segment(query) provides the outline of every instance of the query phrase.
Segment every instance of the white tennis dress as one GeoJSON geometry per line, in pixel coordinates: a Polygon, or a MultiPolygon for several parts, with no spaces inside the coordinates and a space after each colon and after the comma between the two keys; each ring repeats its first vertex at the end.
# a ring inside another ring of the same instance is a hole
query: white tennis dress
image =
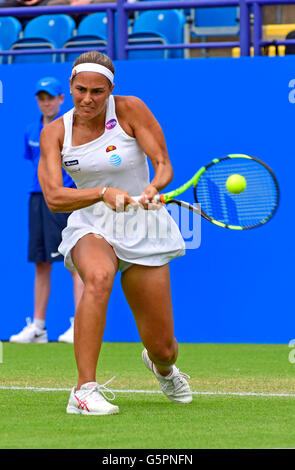
{"type": "MultiPolygon", "coordinates": [[[[102,201],[89,206],[75,211],[69,216],[67,226],[62,233],[62,241],[58,249],[64,256],[66,267],[71,270],[75,269],[71,257],[71,250],[82,237],[90,233],[102,236],[113,248],[118,258],[124,262],[129,263],[150,266],[162,266],[174,258],[185,254],[185,243],[175,222],[164,207],[158,210],[145,210],[139,207],[137,211],[132,209],[127,212],[117,212],[112,210],[102,201]]],[[[138,144],[136,139],[126,134],[119,124],[115,110],[115,99],[111,94],[107,104],[105,133],[93,141],[77,146],[72,147],[73,108],[63,116],[65,132],[62,154],[62,165],[65,170],[73,179],[78,189],[111,186],[127,191],[132,196],[139,196],[149,183],[149,170],[146,156],[138,144]]]]}

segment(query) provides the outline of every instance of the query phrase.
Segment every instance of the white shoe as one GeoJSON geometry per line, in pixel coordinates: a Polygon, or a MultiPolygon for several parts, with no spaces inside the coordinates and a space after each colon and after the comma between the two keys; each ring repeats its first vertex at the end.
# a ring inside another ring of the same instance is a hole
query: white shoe
{"type": "Polygon", "coordinates": [[[97,415],[106,415],[119,413],[119,407],[108,402],[106,399],[112,400],[116,397],[113,392],[104,386],[111,381],[109,380],[106,384],[100,385],[95,382],[90,382],[83,384],[79,390],[76,390],[76,386],[72,389],[66,411],[70,414],[97,415]],[[111,393],[112,397],[107,397],[106,393],[111,393]]]}
{"type": "Polygon", "coordinates": [[[58,337],[58,341],[60,342],[69,343],[73,343],[74,341],[74,317],[71,317],[70,320],[71,324],[70,328],[58,337]]]}
{"type": "Polygon", "coordinates": [[[38,328],[34,323],[32,323],[30,318],[26,318],[27,326],[19,333],[10,337],[9,341],[13,343],[48,343],[47,332],[46,328],[42,329],[38,328]]]}
{"type": "Polygon", "coordinates": [[[192,400],[192,393],[190,389],[189,385],[185,378],[190,378],[190,376],[179,371],[179,369],[173,364],[172,369],[168,376],[163,376],[157,371],[156,367],[149,357],[146,349],[144,349],[142,353],[142,357],[143,361],[147,368],[155,374],[159,382],[162,392],[171,400],[175,402],[182,403],[190,403],[192,400]]]}

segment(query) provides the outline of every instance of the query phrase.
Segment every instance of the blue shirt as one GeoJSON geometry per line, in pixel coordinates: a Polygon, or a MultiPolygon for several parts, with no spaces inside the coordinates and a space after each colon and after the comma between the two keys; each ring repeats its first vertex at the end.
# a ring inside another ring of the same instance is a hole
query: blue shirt
{"type": "MultiPolygon", "coordinates": [[[[39,120],[27,126],[25,133],[25,145],[24,158],[31,161],[33,165],[33,177],[30,189],[30,192],[42,192],[39,182],[38,177],[38,166],[40,158],[40,136],[43,126],[42,119],[42,115],[39,120]]],[[[62,168],[63,178],[63,183],[65,187],[75,187],[74,183],[70,176],[62,168]]],[[[62,114],[60,112],[56,118],[60,117],[62,114]]]]}

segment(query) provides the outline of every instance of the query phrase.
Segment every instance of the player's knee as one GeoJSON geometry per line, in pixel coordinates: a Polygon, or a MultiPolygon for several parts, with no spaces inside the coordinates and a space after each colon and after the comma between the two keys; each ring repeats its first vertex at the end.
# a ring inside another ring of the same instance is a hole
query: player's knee
{"type": "Polygon", "coordinates": [[[90,293],[95,296],[97,296],[101,298],[107,295],[109,295],[112,289],[113,281],[113,275],[107,270],[98,269],[94,271],[86,277],[85,282],[85,289],[90,293]]]}

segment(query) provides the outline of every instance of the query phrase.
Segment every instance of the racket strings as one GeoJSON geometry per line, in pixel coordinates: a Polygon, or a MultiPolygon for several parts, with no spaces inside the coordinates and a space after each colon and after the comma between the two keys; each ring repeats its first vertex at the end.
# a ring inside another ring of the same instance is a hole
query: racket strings
{"type": "Polygon", "coordinates": [[[196,189],[196,199],[201,205],[203,212],[213,219],[228,225],[238,225],[242,227],[246,227],[258,225],[265,220],[269,219],[276,209],[279,197],[277,184],[269,170],[257,161],[251,159],[237,158],[228,158],[217,163],[209,167],[203,174],[198,182],[196,189]],[[237,174],[241,175],[246,179],[247,185],[245,190],[239,194],[234,194],[229,192],[226,187],[226,181],[231,174],[237,174]]]}

